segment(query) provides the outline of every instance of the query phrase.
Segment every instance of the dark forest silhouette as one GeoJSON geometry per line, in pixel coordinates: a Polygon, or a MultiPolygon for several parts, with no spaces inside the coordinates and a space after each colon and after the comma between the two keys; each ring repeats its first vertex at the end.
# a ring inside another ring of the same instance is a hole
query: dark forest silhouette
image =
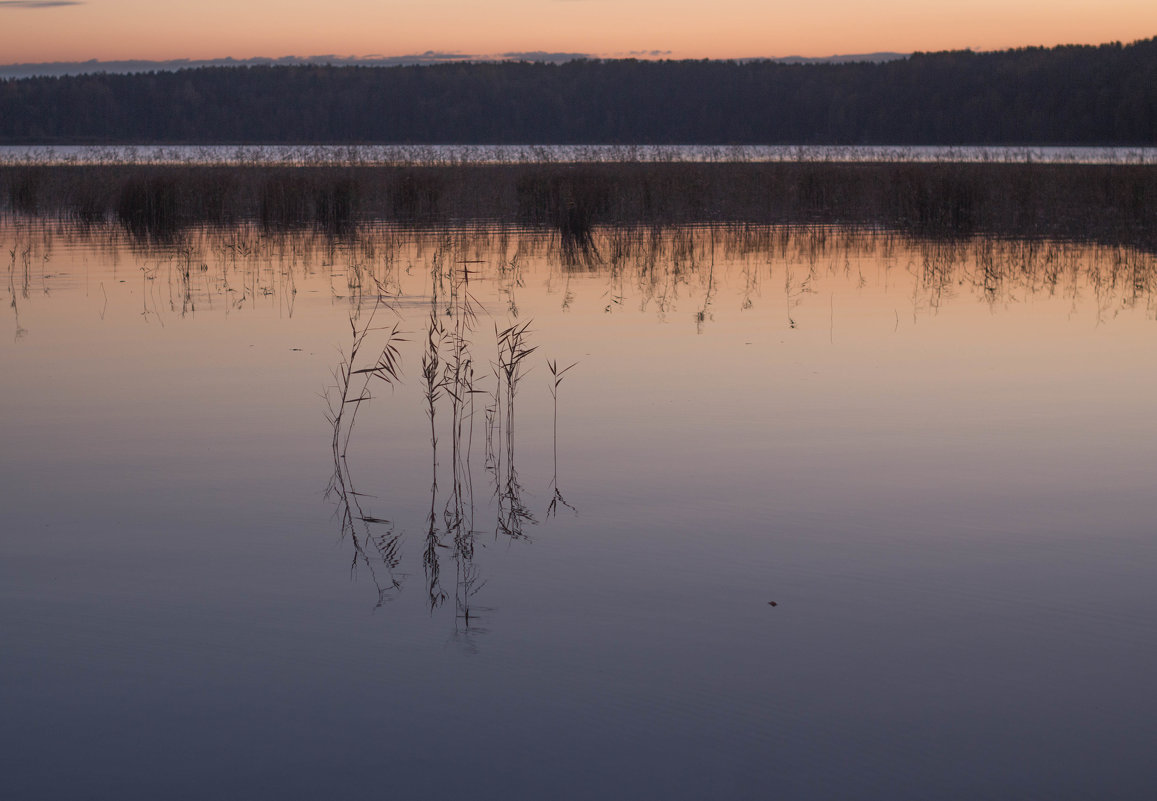
{"type": "Polygon", "coordinates": [[[423,143],[946,144],[1157,144],[1157,38],[1126,45],[1068,46],[976,53],[968,51],[921,54],[886,63],[788,64],[774,62],[585,60],[563,63],[481,63],[394,67],[335,67],[323,66],[207,68],[129,75],[99,74],[0,81],[0,143],[423,143]]]}

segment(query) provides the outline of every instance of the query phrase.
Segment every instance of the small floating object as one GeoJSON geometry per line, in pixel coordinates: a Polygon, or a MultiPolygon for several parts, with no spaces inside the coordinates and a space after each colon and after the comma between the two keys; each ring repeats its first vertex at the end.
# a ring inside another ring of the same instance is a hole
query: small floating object
{"type": "Polygon", "coordinates": [[[774,607],[778,606],[777,602],[773,601],[769,601],[768,604],[773,607],[774,607]]]}

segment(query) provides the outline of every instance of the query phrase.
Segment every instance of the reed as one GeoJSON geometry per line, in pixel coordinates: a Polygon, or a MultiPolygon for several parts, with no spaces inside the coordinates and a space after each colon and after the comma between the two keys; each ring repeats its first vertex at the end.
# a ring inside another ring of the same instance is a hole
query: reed
{"type": "Polygon", "coordinates": [[[331,453],[334,469],[324,495],[336,503],[342,538],[351,540],[354,552],[350,568],[352,575],[360,564],[368,569],[378,590],[378,605],[385,603],[401,588],[400,578],[394,573],[400,562],[400,539],[391,521],[371,514],[363,506],[363,494],[355,489],[348,462],[347,455],[359,408],[372,398],[369,385],[376,379],[391,386],[401,378],[399,343],[405,342],[396,323],[390,328],[374,326],[374,319],[382,304],[378,300],[363,322],[355,312],[350,315],[351,343],[348,352],[342,354],[334,374],[335,384],[326,389],[327,419],[332,428],[331,453]],[[371,333],[387,331],[384,343],[369,364],[359,367],[362,352],[371,333]],[[378,564],[385,567],[385,575],[379,575],[378,564]],[[375,557],[371,559],[369,549],[373,549],[375,557]]]}
{"type": "Polygon", "coordinates": [[[432,166],[274,166],[120,165],[0,166],[0,213],[95,225],[109,219],[140,236],[165,236],[190,227],[251,221],[270,231],[311,229],[335,237],[354,236],[360,227],[382,225],[419,229],[493,223],[553,231],[578,264],[590,262],[600,226],[647,227],[693,224],[830,225],[885,228],[919,236],[958,237],[979,234],[1125,244],[1157,251],[1157,166],[1144,164],[1103,164],[943,162],[897,162],[635,162],[576,164],[467,164],[432,166]]]}
{"type": "Polygon", "coordinates": [[[525,524],[535,522],[532,514],[522,501],[522,490],[515,464],[515,400],[520,382],[525,375],[524,363],[538,348],[528,343],[531,320],[500,330],[495,327],[497,343],[498,360],[494,368],[502,390],[495,396],[498,401],[504,399],[506,405],[502,411],[505,454],[504,468],[497,490],[499,505],[497,531],[512,539],[521,539],[525,537],[523,529],[525,524]]]}
{"type": "Polygon", "coordinates": [[[577,366],[577,362],[571,364],[564,368],[560,368],[557,361],[548,359],[547,364],[551,379],[549,386],[553,408],[552,445],[553,471],[551,485],[554,492],[546,514],[547,519],[557,514],[558,506],[562,505],[574,512],[575,508],[564,499],[558,484],[558,396],[559,388],[567,372],[577,366]]]}

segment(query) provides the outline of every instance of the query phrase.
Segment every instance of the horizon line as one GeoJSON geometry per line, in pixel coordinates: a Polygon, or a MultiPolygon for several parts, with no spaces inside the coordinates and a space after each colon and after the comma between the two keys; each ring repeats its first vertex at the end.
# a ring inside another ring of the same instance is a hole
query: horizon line
{"type": "Polygon", "coordinates": [[[381,67],[420,66],[459,63],[492,63],[521,62],[560,64],[583,60],[612,61],[620,60],[748,62],[767,61],[786,63],[879,63],[906,59],[916,54],[953,53],[995,53],[1029,49],[1052,49],[1060,47],[1084,47],[1121,46],[1154,40],[1150,37],[1126,43],[1118,41],[1089,44],[1027,45],[989,50],[968,47],[948,50],[903,52],[881,51],[823,56],[757,56],[721,58],[680,58],[669,50],[641,50],[599,54],[595,53],[538,51],[515,51],[491,54],[475,54],[434,50],[397,56],[371,55],[340,55],[336,54],[197,58],[186,57],[169,59],[110,59],[64,60],[0,64],[0,80],[37,77],[57,77],[101,73],[127,74],[155,71],[159,72],[210,67],[267,66],[356,66],[381,67]]]}

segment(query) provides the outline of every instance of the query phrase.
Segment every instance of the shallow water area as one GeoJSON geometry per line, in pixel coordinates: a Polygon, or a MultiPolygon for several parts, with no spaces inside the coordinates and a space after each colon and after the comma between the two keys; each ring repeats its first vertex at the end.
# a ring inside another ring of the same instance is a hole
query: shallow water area
{"type": "Polygon", "coordinates": [[[596,230],[589,244],[514,229],[365,230],[347,239],[245,228],[196,230],[149,244],[105,228],[84,231],[8,221],[1,229],[7,306],[0,338],[0,496],[6,515],[0,539],[0,795],[13,798],[440,797],[463,791],[481,798],[1146,798],[1154,780],[1157,540],[1154,536],[1157,355],[1154,257],[1123,248],[981,239],[917,240],[877,231],[744,227],[596,230]]]}

